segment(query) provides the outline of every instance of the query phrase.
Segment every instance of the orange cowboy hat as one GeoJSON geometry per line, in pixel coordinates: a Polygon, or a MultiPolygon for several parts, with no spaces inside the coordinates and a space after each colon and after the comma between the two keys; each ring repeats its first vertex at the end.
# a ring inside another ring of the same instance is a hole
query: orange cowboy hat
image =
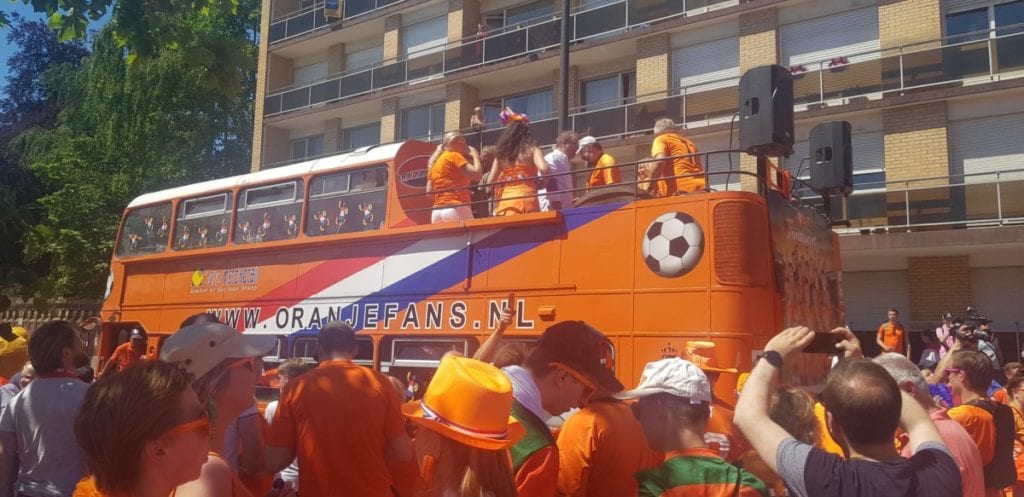
{"type": "Polygon", "coordinates": [[[721,368],[718,363],[715,351],[716,346],[714,342],[706,341],[686,341],[684,350],[681,355],[682,358],[695,364],[703,371],[708,372],[731,373],[736,373],[739,371],[734,368],[721,368]]]}
{"type": "Polygon", "coordinates": [[[404,404],[401,408],[404,415],[412,422],[465,445],[487,450],[501,450],[512,446],[523,436],[525,429],[510,415],[513,399],[511,382],[501,370],[487,363],[448,353],[443,358],[421,401],[404,404]]]}

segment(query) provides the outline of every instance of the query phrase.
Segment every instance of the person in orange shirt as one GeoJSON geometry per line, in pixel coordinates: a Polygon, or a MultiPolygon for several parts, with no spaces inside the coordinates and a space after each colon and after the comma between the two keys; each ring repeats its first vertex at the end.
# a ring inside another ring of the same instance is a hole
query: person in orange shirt
{"type": "Polygon", "coordinates": [[[1014,455],[1015,465],[1017,472],[1017,480],[1013,488],[1012,495],[1016,497],[1024,496],[1024,377],[1020,376],[1014,376],[1007,383],[1006,387],[1009,397],[1008,404],[1013,413],[1015,433],[1014,440],[1014,455]]]}
{"type": "Polygon", "coordinates": [[[516,497],[516,490],[507,449],[523,437],[524,429],[510,414],[513,401],[511,381],[499,369],[487,363],[453,354],[445,354],[421,401],[402,405],[402,413],[412,422],[422,428],[417,434],[416,447],[426,487],[418,496],[425,497],[477,496],[516,497]]]}
{"type": "Polygon", "coordinates": [[[137,328],[131,330],[129,342],[119,345],[104,366],[99,375],[103,376],[112,371],[121,371],[133,364],[141,360],[145,359],[146,345],[146,337],[145,332],[137,328]]]}
{"type": "Polygon", "coordinates": [[[680,134],[678,126],[669,118],[663,118],[656,121],[654,128],[655,137],[651,149],[651,156],[655,162],[645,164],[640,176],[652,180],[650,187],[653,194],[660,197],[700,191],[707,187],[698,150],[694,143],[680,134]],[[666,180],[654,181],[661,177],[674,177],[666,180]]]}
{"type": "MultiPolygon", "coordinates": [[[[705,432],[705,441],[710,449],[718,451],[720,456],[727,461],[734,462],[747,450],[748,444],[737,432],[732,422],[734,411],[734,405],[712,395],[714,407],[705,432]]],[[[734,368],[721,368],[717,359],[715,343],[710,341],[687,341],[681,355],[682,358],[696,365],[705,373],[713,389],[722,373],[735,374],[739,371],[734,368]]]]}
{"type": "Polygon", "coordinates": [[[457,131],[450,131],[444,135],[439,154],[435,152],[436,157],[432,156],[432,160],[428,175],[427,193],[434,193],[432,223],[446,222],[473,219],[471,203],[470,181],[481,178],[482,170],[480,156],[476,149],[467,145],[465,137],[457,131]],[[472,163],[466,160],[467,154],[471,157],[472,163]]]}
{"type": "Polygon", "coordinates": [[[522,214],[540,211],[537,182],[538,174],[547,174],[549,170],[547,163],[529,130],[529,122],[525,115],[512,113],[509,124],[502,132],[496,145],[496,157],[487,179],[487,184],[495,186],[496,192],[495,196],[496,202],[494,215],[498,216],[522,214]]]}
{"type": "MultiPolygon", "coordinates": [[[[977,404],[987,401],[986,390],[992,379],[993,371],[991,362],[985,354],[975,350],[957,350],[952,352],[948,367],[943,370],[954,398],[961,403],[946,412],[949,417],[963,426],[977,446],[981,454],[982,464],[987,465],[991,463],[996,455],[997,445],[997,432],[994,417],[989,411],[977,404]]],[[[1002,489],[992,487],[987,480],[985,496],[994,497],[1002,495],[1002,489]]]]}
{"type": "Polygon", "coordinates": [[[199,478],[209,450],[210,420],[193,389],[191,375],[176,365],[160,361],[151,361],[117,374],[100,379],[88,390],[75,418],[75,435],[91,475],[79,482],[72,495],[76,497],[100,497],[130,495],[170,495],[178,486],[199,478]]]}
{"type": "Polygon", "coordinates": [[[343,488],[345,495],[362,496],[389,496],[394,482],[386,460],[411,461],[414,456],[399,404],[390,382],[383,374],[351,362],[358,350],[355,331],[345,322],[331,322],[324,326],[317,335],[318,352],[321,362],[317,368],[293,380],[284,388],[271,426],[266,458],[269,471],[277,473],[297,458],[300,471],[299,480],[303,496],[324,497],[336,495],[343,488]]]}
{"type": "Polygon", "coordinates": [[[604,152],[601,144],[593,136],[585,136],[579,142],[579,149],[578,153],[592,171],[587,183],[586,187],[588,191],[594,188],[615,184],[621,182],[621,175],[619,170],[616,166],[616,161],[612,156],[604,152]]]}
{"type": "Polygon", "coordinates": [[[628,404],[612,397],[612,393],[601,388],[595,395],[596,399],[592,400],[565,421],[558,432],[556,441],[559,457],[558,495],[570,497],[635,496],[638,488],[632,476],[639,471],[654,468],[660,464],[659,457],[646,442],[641,426],[634,416],[628,404]]]}
{"type": "Polygon", "coordinates": [[[911,357],[911,349],[910,342],[902,325],[898,320],[899,313],[896,308],[892,307],[888,309],[888,320],[879,327],[876,337],[876,342],[882,350],[882,352],[894,352],[902,354],[907,357],[911,357]]]}
{"type": "Polygon", "coordinates": [[[1015,378],[1024,375],[1024,364],[1017,362],[1008,362],[1003,367],[1003,373],[1006,379],[1006,387],[1000,388],[991,394],[992,400],[1008,406],[1011,399],[1009,392],[1009,383],[1015,378]]]}

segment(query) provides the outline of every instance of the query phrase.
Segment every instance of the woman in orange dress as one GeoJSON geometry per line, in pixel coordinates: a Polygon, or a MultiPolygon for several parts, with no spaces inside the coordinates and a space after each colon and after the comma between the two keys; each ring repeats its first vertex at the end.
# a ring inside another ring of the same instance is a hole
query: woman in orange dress
{"type": "Polygon", "coordinates": [[[502,133],[496,145],[496,157],[488,177],[487,184],[497,186],[495,216],[522,214],[540,211],[537,182],[538,174],[547,174],[548,167],[539,148],[530,133],[528,120],[524,114],[514,114],[509,119],[509,124],[502,133]]]}

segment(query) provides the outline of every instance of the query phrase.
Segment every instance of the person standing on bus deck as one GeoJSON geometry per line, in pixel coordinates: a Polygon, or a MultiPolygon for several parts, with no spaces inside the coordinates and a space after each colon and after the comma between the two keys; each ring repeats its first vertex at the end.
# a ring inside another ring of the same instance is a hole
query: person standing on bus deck
{"type": "Polygon", "coordinates": [[[137,362],[146,358],[146,334],[141,330],[137,328],[131,330],[129,341],[118,346],[105,364],[98,376],[102,377],[112,371],[121,371],[137,362]]]}
{"type": "Polygon", "coordinates": [[[620,399],[639,399],[630,407],[643,428],[645,436],[651,446],[665,455],[664,463],[660,467],[636,473],[639,497],[658,497],[672,495],[759,497],[768,497],[768,492],[763,482],[745,470],[734,467],[720,457],[718,452],[707,447],[704,434],[711,412],[711,387],[705,374],[694,364],[676,356],[648,363],[645,367],[637,388],[615,395],[620,399]]]}
{"type": "Polygon", "coordinates": [[[421,401],[402,404],[401,409],[408,420],[422,428],[416,436],[416,448],[425,487],[418,495],[422,497],[516,497],[516,489],[507,450],[523,436],[525,430],[510,414],[513,401],[512,384],[502,371],[488,363],[450,353],[443,356],[436,372],[421,401]]]}
{"type": "Polygon", "coordinates": [[[704,190],[707,186],[703,174],[704,170],[702,166],[696,145],[680,133],[677,125],[670,118],[662,118],[656,121],[654,128],[655,139],[652,144],[651,157],[655,159],[654,170],[646,176],[653,179],[661,177],[676,176],[676,178],[658,181],[653,184],[654,194],[661,197],[704,190]]]}
{"type": "Polygon", "coordinates": [[[552,210],[558,210],[572,206],[573,189],[574,189],[571,172],[571,162],[577,153],[578,145],[578,135],[572,131],[564,131],[557,136],[555,148],[543,158],[548,167],[546,186],[546,193],[540,197],[541,209],[545,211],[552,210]]]}
{"type": "Polygon", "coordinates": [[[592,171],[586,186],[587,192],[594,188],[615,184],[621,182],[620,172],[616,165],[616,160],[611,155],[604,152],[601,144],[594,137],[587,136],[579,141],[579,154],[586,164],[592,171]]]}
{"type": "Polygon", "coordinates": [[[538,340],[535,348],[530,352],[522,366],[507,366],[503,370],[512,382],[514,400],[511,414],[525,427],[525,436],[510,449],[518,495],[534,497],[554,497],[557,493],[559,473],[559,451],[545,420],[586,403],[599,387],[618,392],[624,388],[611,371],[602,364],[602,343],[607,340],[602,333],[581,321],[564,321],[547,328],[538,340]]]}
{"type": "Polygon", "coordinates": [[[266,458],[269,472],[279,472],[297,458],[300,469],[299,480],[303,495],[309,497],[326,497],[338,495],[341,488],[345,496],[391,496],[394,479],[388,468],[388,460],[401,462],[412,461],[414,456],[411,442],[405,431],[404,419],[390,381],[381,373],[354,363],[358,347],[355,331],[345,322],[331,322],[324,326],[317,335],[317,348],[321,361],[318,367],[293,380],[284,388],[271,426],[266,458]]]}
{"type": "Polygon", "coordinates": [[[876,342],[882,350],[882,353],[889,352],[894,352],[910,357],[911,353],[910,343],[903,326],[898,320],[899,314],[898,310],[894,307],[888,308],[888,320],[879,327],[876,337],[876,342]]]}
{"type": "Polygon", "coordinates": [[[432,223],[438,223],[473,219],[471,204],[470,182],[481,177],[482,170],[479,152],[474,148],[467,145],[465,137],[459,131],[450,131],[443,136],[441,152],[431,164],[428,176],[428,193],[434,193],[432,223]],[[465,159],[468,152],[471,162],[465,159]]]}
{"type": "Polygon", "coordinates": [[[547,174],[549,170],[543,155],[529,131],[529,120],[525,115],[512,112],[508,118],[509,124],[503,131],[496,145],[496,158],[487,180],[487,185],[495,185],[500,193],[496,195],[495,216],[501,216],[538,212],[540,208],[536,181],[538,174],[547,174]]]}

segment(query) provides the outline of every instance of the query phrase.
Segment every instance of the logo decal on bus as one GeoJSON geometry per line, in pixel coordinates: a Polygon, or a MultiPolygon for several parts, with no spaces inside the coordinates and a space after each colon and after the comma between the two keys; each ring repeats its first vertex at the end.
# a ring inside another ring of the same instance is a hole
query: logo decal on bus
{"type": "Polygon", "coordinates": [[[680,212],[669,212],[661,215],[650,224],[644,233],[641,248],[645,263],[652,272],[666,278],[674,278],[684,275],[694,268],[701,258],[703,250],[703,231],[695,219],[688,214],[680,212]]]}
{"type": "Polygon", "coordinates": [[[427,182],[427,172],[426,161],[410,160],[400,166],[397,173],[399,181],[407,187],[419,189],[425,189],[427,182]]]}
{"type": "Polygon", "coordinates": [[[199,294],[212,292],[252,291],[256,290],[259,279],[259,267],[254,266],[223,270],[211,270],[197,269],[193,271],[190,280],[190,294],[199,294]]]}

